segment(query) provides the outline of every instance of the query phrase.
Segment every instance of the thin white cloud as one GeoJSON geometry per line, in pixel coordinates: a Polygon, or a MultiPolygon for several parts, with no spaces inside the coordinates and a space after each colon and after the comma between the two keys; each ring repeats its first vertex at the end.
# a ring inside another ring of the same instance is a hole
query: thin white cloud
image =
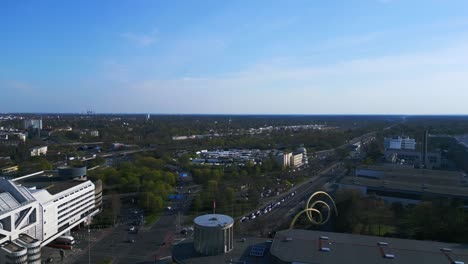
{"type": "Polygon", "coordinates": [[[30,83],[22,81],[12,80],[8,81],[4,81],[3,84],[6,87],[14,90],[21,91],[29,91],[35,88],[34,87],[31,83],[30,83]]]}
{"type": "Polygon", "coordinates": [[[154,31],[148,34],[139,34],[126,32],[121,34],[121,37],[129,41],[138,46],[142,47],[146,47],[151,45],[157,41],[157,31],[154,31]]]}
{"type": "MultiPolygon", "coordinates": [[[[395,114],[468,114],[465,101],[468,96],[468,91],[464,86],[468,81],[468,45],[454,44],[442,49],[402,55],[379,57],[345,61],[326,66],[311,65],[298,67],[276,63],[257,64],[242,71],[228,73],[218,77],[188,77],[165,80],[145,80],[124,88],[128,91],[120,96],[130,102],[138,102],[139,111],[145,111],[175,113],[285,113],[331,114],[350,113],[395,114]]],[[[128,110],[135,109],[134,105],[128,104],[128,110]]]]}

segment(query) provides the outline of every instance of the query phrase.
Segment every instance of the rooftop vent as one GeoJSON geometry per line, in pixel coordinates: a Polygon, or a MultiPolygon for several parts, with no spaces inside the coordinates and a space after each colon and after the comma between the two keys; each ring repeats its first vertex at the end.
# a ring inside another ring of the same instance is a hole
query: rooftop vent
{"type": "Polygon", "coordinates": [[[320,247],[320,251],[325,252],[330,252],[330,248],[326,247],[322,247],[321,249],[320,247]]]}
{"type": "Polygon", "coordinates": [[[330,252],[331,250],[329,246],[330,246],[329,239],[329,237],[325,236],[320,236],[319,243],[319,251],[324,252],[330,252]]]}
{"type": "Polygon", "coordinates": [[[383,258],[388,259],[395,259],[395,255],[391,253],[391,249],[389,247],[389,243],[387,242],[378,242],[377,244],[380,250],[380,252],[383,258]]]}

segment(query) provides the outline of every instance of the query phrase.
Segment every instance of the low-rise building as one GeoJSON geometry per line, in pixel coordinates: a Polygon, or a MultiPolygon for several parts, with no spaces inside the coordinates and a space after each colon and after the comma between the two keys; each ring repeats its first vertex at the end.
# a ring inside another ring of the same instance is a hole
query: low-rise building
{"type": "Polygon", "coordinates": [[[90,136],[95,137],[99,137],[99,131],[97,130],[91,130],[89,133],[90,136]]]}
{"type": "Polygon", "coordinates": [[[270,249],[272,260],[268,263],[281,264],[304,263],[352,263],[361,264],[392,263],[399,264],[414,263],[437,264],[449,264],[468,263],[468,250],[465,246],[458,244],[453,244],[429,241],[421,241],[402,239],[348,234],[303,230],[291,229],[277,232],[270,249]]]}
{"type": "Polygon", "coordinates": [[[337,182],[339,188],[359,190],[363,195],[375,195],[389,202],[401,202],[405,204],[415,204],[426,198],[452,198],[459,199],[465,202],[465,206],[468,206],[468,176],[462,172],[421,169],[416,169],[411,166],[393,165],[383,165],[379,166],[365,166],[357,168],[354,176],[346,176],[337,182]]]}
{"type": "Polygon", "coordinates": [[[386,162],[397,163],[408,165],[413,165],[417,167],[421,167],[425,166],[425,168],[429,169],[442,168],[442,156],[440,152],[428,152],[425,156],[426,161],[424,161],[424,156],[422,152],[405,150],[399,150],[389,149],[385,151],[386,162]]]}
{"type": "Polygon", "coordinates": [[[30,153],[31,157],[45,155],[47,154],[48,148],[47,146],[43,146],[41,147],[36,147],[32,148],[30,153]]]}

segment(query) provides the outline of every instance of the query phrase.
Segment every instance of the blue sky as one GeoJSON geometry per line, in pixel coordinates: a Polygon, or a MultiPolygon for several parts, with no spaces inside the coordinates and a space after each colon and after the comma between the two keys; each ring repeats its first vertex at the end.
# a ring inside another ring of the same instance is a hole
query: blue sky
{"type": "Polygon", "coordinates": [[[89,108],[100,113],[116,112],[125,113],[308,114],[468,114],[468,1],[436,0],[299,1],[246,1],[187,1],[142,1],[35,1],[7,0],[0,3],[0,112],[82,112],[89,108]]]}

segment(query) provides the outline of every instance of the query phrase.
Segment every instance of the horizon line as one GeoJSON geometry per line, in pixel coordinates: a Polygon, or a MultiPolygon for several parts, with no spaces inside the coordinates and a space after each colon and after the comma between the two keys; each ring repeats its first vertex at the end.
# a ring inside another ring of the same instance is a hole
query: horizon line
{"type": "Polygon", "coordinates": [[[58,115],[146,115],[169,116],[173,115],[202,116],[397,116],[401,117],[420,116],[468,116],[468,113],[464,114],[456,114],[458,113],[450,114],[445,113],[443,114],[432,113],[418,114],[382,114],[360,113],[356,113],[346,114],[342,113],[326,114],[313,114],[309,113],[305,114],[292,113],[288,114],[282,113],[167,113],[133,112],[94,112],[91,114],[84,112],[0,112],[0,115],[16,115],[20,114],[33,115],[45,115],[49,114],[58,115]]]}

